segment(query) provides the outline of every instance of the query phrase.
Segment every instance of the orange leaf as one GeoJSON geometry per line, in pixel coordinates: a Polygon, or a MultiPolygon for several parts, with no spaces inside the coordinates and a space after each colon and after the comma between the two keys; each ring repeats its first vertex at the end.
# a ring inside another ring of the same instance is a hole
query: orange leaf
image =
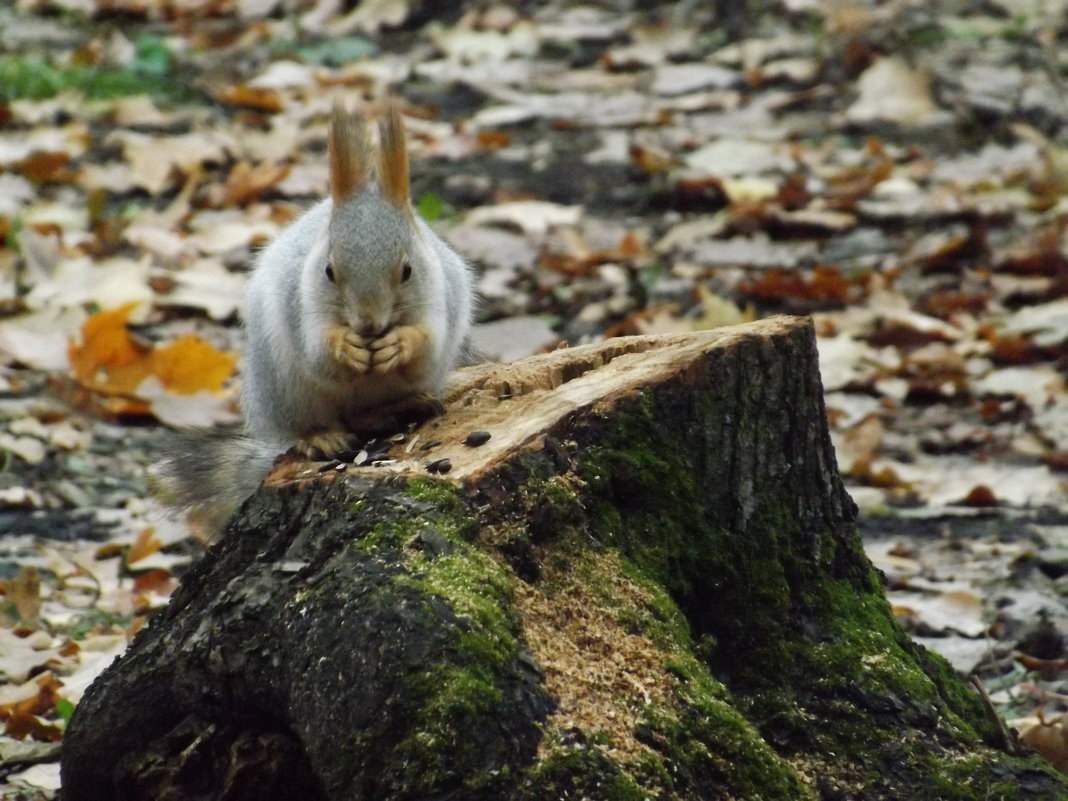
{"type": "Polygon", "coordinates": [[[247,85],[235,85],[218,94],[216,98],[219,102],[229,105],[245,107],[275,113],[282,111],[283,107],[282,99],[278,92],[272,89],[251,87],[247,85]]]}
{"type": "Polygon", "coordinates": [[[82,327],[82,344],[71,343],[68,348],[68,354],[76,379],[83,385],[97,391],[112,394],[130,394],[149,373],[148,355],[151,351],[133,340],[126,327],[127,320],[139,302],[132,302],[115,309],[100,312],[87,319],[82,327]]]}
{"type": "Polygon", "coordinates": [[[161,569],[153,569],[137,577],[134,582],[133,589],[134,593],[141,595],[151,593],[166,596],[176,588],[177,582],[167,570],[161,569]]]}
{"type": "Polygon", "coordinates": [[[154,351],[152,373],[157,376],[168,391],[181,395],[190,395],[202,390],[219,392],[228,378],[232,375],[236,362],[236,355],[217,350],[208,343],[194,336],[187,336],[154,351]]]}
{"type": "Polygon", "coordinates": [[[162,543],[158,539],[154,537],[154,529],[150,527],[143,530],[139,533],[127,552],[125,561],[127,565],[134,563],[156,552],[162,547],[162,543]]]}

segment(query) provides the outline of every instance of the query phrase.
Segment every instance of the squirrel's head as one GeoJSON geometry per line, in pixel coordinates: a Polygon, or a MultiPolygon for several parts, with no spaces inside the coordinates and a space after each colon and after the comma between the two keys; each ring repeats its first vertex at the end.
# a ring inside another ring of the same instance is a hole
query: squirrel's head
{"type": "Polygon", "coordinates": [[[418,274],[420,245],[409,197],[409,164],[403,124],[398,107],[391,102],[380,122],[378,158],[374,160],[370,138],[362,118],[335,105],[329,133],[330,186],[333,203],[330,222],[328,260],[324,268],[324,278],[337,293],[342,320],[363,335],[376,336],[395,325],[406,322],[406,311],[414,313],[415,287],[420,283],[418,274]],[[371,180],[377,162],[377,181],[371,180]]]}

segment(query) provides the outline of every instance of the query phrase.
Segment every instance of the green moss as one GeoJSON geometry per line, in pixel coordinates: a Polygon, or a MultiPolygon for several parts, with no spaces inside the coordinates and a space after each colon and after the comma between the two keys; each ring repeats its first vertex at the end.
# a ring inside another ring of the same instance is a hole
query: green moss
{"type": "MultiPolygon", "coordinates": [[[[391,758],[403,767],[410,791],[418,798],[420,791],[430,792],[438,789],[456,773],[456,764],[480,764],[482,755],[476,749],[482,748],[481,738],[471,738],[470,733],[494,725],[502,695],[489,669],[481,665],[462,667],[450,664],[430,666],[422,675],[409,680],[414,694],[424,700],[414,712],[405,729],[409,733],[395,748],[391,758]]],[[[487,778],[469,773],[465,782],[469,787],[484,782],[487,778]]]]}
{"type": "Polygon", "coordinates": [[[518,650],[517,633],[519,625],[512,606],[510,579],[503,569],[483,553],[472,551],[458,551],[434,558],[419,557],[412,564],[412,579],[428,592],[443,599],[462,621],[470,621],[471,627],[460,636],[461,648],[480,661],[490,664],[498,664],[514,658],[518,650]]]}
{"type": "Polygon", "coordinates": [[[619,763],[604,752],[603,746],[577,738],[566,744],[557,737],[545,747],[547,754],[528,770],[521,779],[514,797],[515,801],[556,801],[560,799],[596,799],[600,801],[647,801],[651,796],[619,763]]]}
{"type": "Polygon", "coordinates": [[[437,512],[436,525],[443,534],[465,541],[472,540],[478,528],[477,520],[463,499],[459,488],[447,482],[435,479],[416,478],[408,481],[406,492],[410,498],[426,505],[437,512]]]}
{"type": "Polygon", "coordinates": [[[653,775],[670,775],[675,788],[686,797],[708,797],[716,788],[729,787],[734,798],[808,799],[814,797],[789,764],[766,743],[761,733],[741,713],[729,691],[687,647],[685,642],[676,641],[673,655],[666,665],[676,680],[673,705],[650,705],[645,722],[639,727],[638,738],[654,750],[643,762],[645,772],[651,770],[653,775]]]}

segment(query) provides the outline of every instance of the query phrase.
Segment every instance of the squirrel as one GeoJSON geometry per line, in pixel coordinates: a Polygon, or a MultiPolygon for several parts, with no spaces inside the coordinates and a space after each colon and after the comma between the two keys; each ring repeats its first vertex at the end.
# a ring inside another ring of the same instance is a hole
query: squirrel
{"type": "Polygon", "coordinates": [[[212,536],[265,477],[278,454],[289,449],[306,458],[329,459],[356,446],[366,436],[397,431],[403,421],[424,420],[442,412],[441,396],[447,374],[468,357],[468,336],[475,304],[470,267],[418,215],[410,202],[408,153],[403,122],[396,102],[390,102],[380,122],[377,155],[362,117],[335,104],[328,133],[329,195],[282,231],[259,255],[247,285],[243,313],[247,344],[241,361],[243,436],[187,434],[179,450],[162,464],[158,484],[166,501],[184,508],[190,521],[212,536]]]}

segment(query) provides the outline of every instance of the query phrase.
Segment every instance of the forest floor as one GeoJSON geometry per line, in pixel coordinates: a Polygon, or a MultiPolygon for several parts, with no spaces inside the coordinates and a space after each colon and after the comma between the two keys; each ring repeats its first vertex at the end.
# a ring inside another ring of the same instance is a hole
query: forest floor
{"type": "Polygon", "coordinates": [[[946,656],[963,675],[978,674],[998,710],[1017,727],[1039,732],[1052,760],[1068,762],[1059,716],[1068,705],[1068,391],[1068,20],[1059,1],[997,0],[970,2],[779,0],[750,15],[717,20],[710,3],[421,3],[414,0],[372,0],[357,5],[321,0],[22,0],[0,9],[0,307],[0,720],[0,798],[51,798],[58,787],[57,761],[64,722],[86,686],[165,600],[199,545],[151,501],[147,476],[170,426],[232,424],[241,336],[236,314],[252,254],[326,190],[325,119],[337,99],[374,115],[389,94],[400,97],[410,135],[415,205],[477,267],[482,303],[476,342],[496,359],[617,335],[711,328],[781,312],[815,317],[828,412],[842,473],[861,510],[860,528],[900,621],[921,642],[946,656]]]}

